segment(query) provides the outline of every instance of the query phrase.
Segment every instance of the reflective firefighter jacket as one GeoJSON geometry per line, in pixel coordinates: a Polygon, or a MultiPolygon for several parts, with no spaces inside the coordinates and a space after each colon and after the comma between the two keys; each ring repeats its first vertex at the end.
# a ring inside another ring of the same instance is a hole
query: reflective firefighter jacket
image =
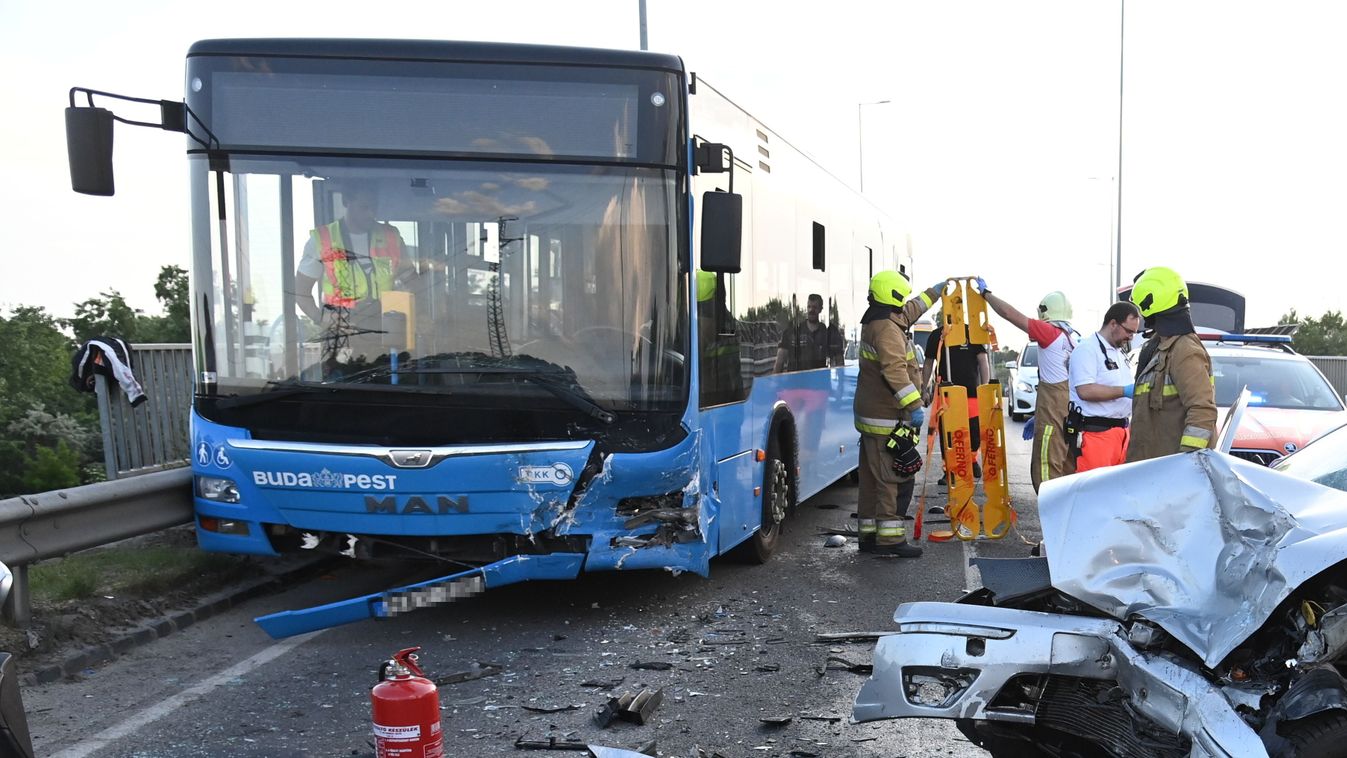
{"type": "Polygon", "coordinates": [[[1210,447],[1214,442],[1217,417],[1210,357],[1196,334],[1151,338],[1159,341],[1153,357],[1138,372],[1134,389],[1130,444],[1127,456],[1128,462],[1150,459],[1180,452],[1210,447]]]}
{"type": "Polygon", "coordinates": [[[912,411],[922,406],[920,365],[906,331],[939,297],[937,290],[927,290],[910,298],[900,310],[895,311],[887,318],[878,318],[863,324],[859,343],[860,365],[854,404],[855,428],[865,434],[888,436],[899,419],[909,419],[912,411]]]}
{"type": "Polygon", "coordinates": [[[350,249],[343,235],[344,228],[340,221],[334,221],[311,232],[325,270],[322,285],[323,304],[349,308],[365,298],[377,298],[379,294],[394,289],[394,274],[399,265],[403,250],[401,237],[395,228],[386,224],[377,224],[371,229],[369,237],[369,261],[360,261],[360,254],[350,249]]]}

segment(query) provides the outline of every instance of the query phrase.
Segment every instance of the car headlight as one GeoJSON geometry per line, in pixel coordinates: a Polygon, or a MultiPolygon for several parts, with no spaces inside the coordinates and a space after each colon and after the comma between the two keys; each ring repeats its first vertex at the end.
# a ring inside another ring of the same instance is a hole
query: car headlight
{"type": "Polygon", "coordinates": [[[1020,392],[1033,392],[1034,387],[1026,382],[1018,381],[1015,385],[1016,390],[1020,392]]]}
{"type": "Polygon", "coordinates": [[[196,476],[196,490],[199,497],[208,500],[226,503],[238,503],[241,499],[236,483],[230,479],[206,476],[196,476]]]}

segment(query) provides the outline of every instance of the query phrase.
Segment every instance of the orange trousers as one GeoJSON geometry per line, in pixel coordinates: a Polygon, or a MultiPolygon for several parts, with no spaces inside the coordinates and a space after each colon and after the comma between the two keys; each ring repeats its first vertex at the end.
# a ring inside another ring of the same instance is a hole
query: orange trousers
{"type": "Polygon", "coordinates": [[[1130,437],[1130,429],[1123,427],[1119,427],[1096,432],[1087,431],[1081,433],[1081,454],[1076,462],[1076,472],[1122,464],[1125,460],[1130,437]]]}

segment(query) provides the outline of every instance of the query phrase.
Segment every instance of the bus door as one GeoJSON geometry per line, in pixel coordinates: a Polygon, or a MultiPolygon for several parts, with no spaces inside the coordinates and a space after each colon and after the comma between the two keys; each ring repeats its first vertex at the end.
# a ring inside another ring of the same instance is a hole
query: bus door
{"type": "MultiPolygon", "coordinates": [[[[706,459],[712,462],[710,492],[719,503],[720,543],[721,552],[751,536],[761,522],[761,504],[753,489],[761,481],[761,466],[754,453],[761,440],[761,414],[750,400],[757,370],[753,328],[746,317],[752,283],[750,269],[753,257],[751,169],[736,157],[734,190],[743,196],[742,253],[743,266],[740,274],[698,272],[698,326],[703,442],[706,459]]],[[[728,181],[723,174],[714,177],[703,175],[704,182],[697,184],[702,191],[712,191],[712,186],[728,190],[728,181]]],[[[700,239],[699,227],[693,239],[700,239]]],[[[765,371],[772,370],[768,361],[765,371]]]]}

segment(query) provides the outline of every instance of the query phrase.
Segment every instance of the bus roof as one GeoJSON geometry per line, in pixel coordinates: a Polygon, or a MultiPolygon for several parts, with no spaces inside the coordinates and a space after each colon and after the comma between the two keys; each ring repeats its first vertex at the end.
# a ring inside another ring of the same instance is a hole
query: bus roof
{"type": "Polygon", "coordinates": [[[360,58],[415,61],[478,62],[553,65],[572,65],[655,69],[682,72],[684,68],[680,57],[667,54],[628,50],[486,42],[342,38],[232,38],[200,40],[191,46],[187,56],[301,57],[360,58]]]}

